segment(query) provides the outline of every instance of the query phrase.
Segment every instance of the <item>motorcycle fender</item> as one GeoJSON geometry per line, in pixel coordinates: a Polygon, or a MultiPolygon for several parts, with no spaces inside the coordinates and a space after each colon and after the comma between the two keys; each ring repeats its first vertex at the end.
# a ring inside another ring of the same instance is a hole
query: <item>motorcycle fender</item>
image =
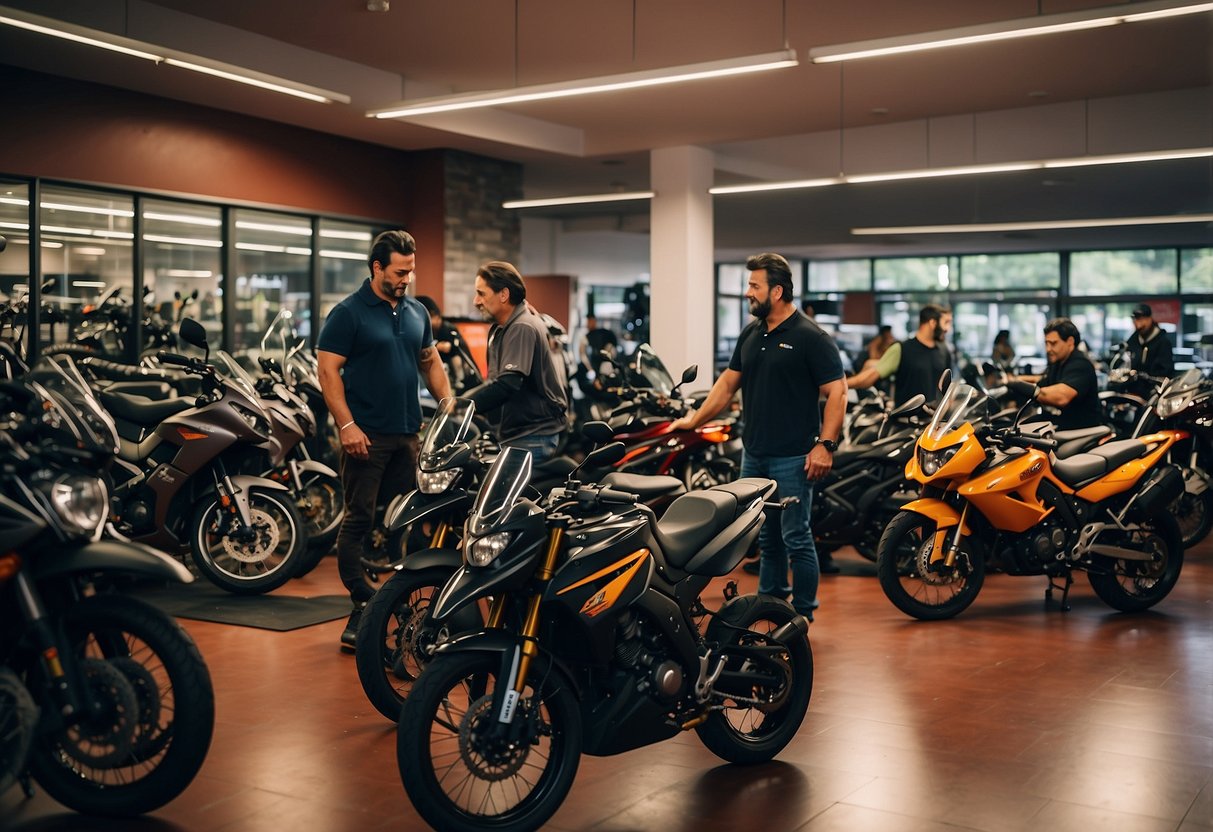
{"type": "Polygon", "coordinates": [[[330,467],[318,461],[310,459],[306,459],[296,463],[298,468],[301,473],[315,473],[331,477],[337,477],[338,475],[336,471],[330,467]]]}
{"type": "MultiPolygon", "coordinates": [[[[501,722],[510,722],[513,714],[512,706],[503,714],[503,698],[507,689],[503,680],[514,680],[522,653],[523,639],[513,633],[498,629],[492,629],[460,634],[436,647],[435,656],[460,653],[480,652],[495,655],[499,658],[499,683],[495,688],[493,709],[501,722]]],[[[554,672],[565,686],[580,699],[580,691],[575,683],[573,675],[549,651],[541,650],[532,658],[532,668],[540,678],[548,677],[554,672]]]]}
{"type": "Polygon", "coordinates": [[[438,566],[447,567],[455,571],[463,565],[461,552],[457,549],[440,548],[436,549],[425,549],[408,555],[394,567],[398,571],[419,571],[438,566]]]}
{"type": "Polygon", "coordinates": [[[944,528],[956,526],[960,520],[960,514],[952,507],[943,501],[932,498],[920,498],[900,506],[902,510],[920,514],[932,520],[938,528],[944,528]]]}
{"type": "Polygon", "coordinates": [[[472,501],[471,495],[462,489],[437,495],[428,495],[416,490],[409,493],[401,503],[394,507],[388,518],[387,525],[390,532],[394,532],[404,527],[439,513],[462,513],[470,510],[472,501]]]}
{"type": "Polygon", "coordinates": [[[236,492],[233,496],[236,502],[242,522],[249,522],[250,515],[248,497],[250,490],[254,488],[289,492],[289,488],[285,485],[268,478],[250,475],[234,475],[229,478],[236,492]]]}
{"type": "Polygon", "coordinates": [[[179,562],[160,551],[144,544],[112,540],[103,540],[82,546],[57,551],[50,557],[30,558],[28,569],[34,580],[55,578],[77,573],[102,571],[121,572],[181,583],[190,583],[194,580],[188,569],[179,562]]]}

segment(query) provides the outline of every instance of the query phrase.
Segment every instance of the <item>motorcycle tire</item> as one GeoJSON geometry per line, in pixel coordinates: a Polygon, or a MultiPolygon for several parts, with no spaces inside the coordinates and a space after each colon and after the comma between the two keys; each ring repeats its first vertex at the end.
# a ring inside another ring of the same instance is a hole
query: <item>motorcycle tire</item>
{"type": "Polygon", "coordinates": [[[307,537],[306,550],[297,562],[295,577],[303,577],[315,569],[332,550],[345,516],[344,491],[339,478],[314,473],[303,478],[303,491],[297,495],[296,504],[305,528],[307,537]]]}
{"type": "Polygon", "coordinates": [[[27,755],[38,721],[38,708],[20,677],[9,668],[0,667],[0,738],[4,738],[0,745],[0,796],[16,783],[19,775],[25,771],[27,755]]]}
{"type": "MultiPolygon", "coordinates": [[[[455,570],[444,566],[435,566],[422,570],[403,570],[394,573],[368,602],[361,615],[355,645],[355,661],[360,682],[371,704],[393,723],[399,719],[403,704],[418,677],[429,661],[428,648],[432,647],[441,631],[428,621],[428,613],[435,598],[455,570]]],[[[477,629],[483,622],[476,607],[468,606],[475,619],[469,626],[459,626],[457,631],[477,629]]]]}
{"type": "Polygon", "coordinates": [[[883,592],[896,607],[907,615],[922,620],[941,620],[951,618],[963,611],[976,599],[984,581],[986,560],[983,552],[958,555],[957,565],[950,574],[932,573],[927,570],[928,547],[936,530],[934,522],[919,513],[901,511],[893,518],[885,529],[877,546],[877,574],[883,592]]]}
{"type": "Polygon", "coordinates": [[[193,560],[201,574],[221,588],[234,594],[262,594],[278,588],[295,576],[298,561],[307,549],[304,525],[290,495],[285,492],[253,489],[248,497],[258,541],[250,548],[240,548],[222,528],[224,511],[214,493],[201,503],[192,518],[190,543],[193,560]]]}
{"type": "MultiPolygon", "coordinates": [[[[753,764],[769,761],[792,740],[802,723],[807,711],[812,691],[814,672],[812,652],[807,638],[796,638],[781,657],[786,664],[786,677],[778,690],[755,688],[750,691],[752,698],[773,700],[773,705],[760,706],[731,700],[728,694],[715,694],[713,700],[733,701],[735,707],[711,711],[705,722],[696,728],[699,738],[708,749],[725,761],[741,764],[753,764]]],[[[705,636],[707,641],[726,644],[765,643],[753,633],[768,635],[797,615],[787,602],[765,596],[753,595],[740,599],[712,619],[705,636]]],[[[726,671],[739,671],[745,662],[741,657],[728,660],[726,671]]]]}
{"type": "Polygon", "coordinates": [[[1207,537],[1213,528],[1213,486],[1199,494],[1182,493],[1172,504],[1169,510],[1177,521],[1181,534],[1183,548],[1188,551],[1207,537]]]}
{"type": "Polygon", "coordinates": [[[540,828],[560,807],[570,789],[579,764],[582,744],[582,727],[579,704],[569,682],[542,661],[533,661],[526,687],[513,719],[532,724],[505,753],[496,746],[485,748],[479,736],[493,726],[492,700],[501,664],[500,655],[482,652],[458,652],[435,657],[417,682],[400,712],[397,739],[397,760],[404,788],[420,816],[434,828],[451,832],[521,832],[540,828]]]}
{"type": "Polygon", "coordinates": [[[707,460],[697,457],[688,460],[683,467],[679,477],[688,491],[701,490],[735,481],[739,474],[739,469],[736,463],[727,458],[723,457],[707,460]]]}
{"type": "MultiPolygon", "coordinates": [[[[112,686],[137,705],[128,711],[116,699],[99,719],[69,728],[43,732],[33,745],[28,758],[30,773],[52,798],[77,812],[126,818],[156,810],[181,794],[191,783],[205,760],[214,728],[214,694],[208,668],[191,637],[167,615],[133,598],[112,595],[87,597],[72,606],[62,617],[62,628],[73,652],[73,665],[109,666],[111,685],[115,679],[128,682],[112,686]],[[117,745],[105,746],[105,737],[122,735],[128,738],[117,745]]],[[[105,690],[93,684],[90,691],[104,694],[105,690]]]]}
{"type": "Polygon", "coordinates": [[[1151,561],[1123,560],[1095,555],[1087,578],[1097,596],[1108,605],[1122,612],[1135,612],[1150,608],[1166,597],[1176,584],[1182,569],[1184,551],[1178,524],[1170,514],[1160,512],[1154,516],[1134,518],[1136,522],[1152,533],[1146,540],[1117,541],[1115,545],[1151,552],[1151,561]]]}

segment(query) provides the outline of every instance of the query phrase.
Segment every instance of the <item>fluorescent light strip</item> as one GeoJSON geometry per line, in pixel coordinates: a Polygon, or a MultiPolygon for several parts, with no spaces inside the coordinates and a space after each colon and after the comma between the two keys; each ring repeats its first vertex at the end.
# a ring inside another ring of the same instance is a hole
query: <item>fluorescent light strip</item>
{"type": "Polygon", "coordinates": [[[799,65],[795,50],[788,49],[775,52],[701,63],[493,91],[451,95],[400,103],[391,107],[368,111],[367,116],[383,119],[392,118],[406,118],[423,115],[632,89],[785,68],[799,65]]]}
{"type": "Polygon", "coordinates": [[[42,248],[57,249],[63,248],[64,244],[60,242],[43,241],[39,244],[42,248]]]}
{"type": "Polygon", "coordinates": [[[210,270],[170,269],[169,269],[164,272],[165,277],[197,278],[209,278],[214,276],[213,272],[210,270]]]}
{"type": "Polygon", "coordinates": [[[320,229],[320,236],[328,238],[368,242],[372,240],[372,236],[369,232],[320,229]]]}
{"type": "Polygon", "coordinates": [[[502,208],[509,209],[569,205],[603,203],[651,199],[655,196],[655,192],[651,191],[630,192],[597,194],[537,199],[507,201],[502,203],[502,208]]]}
{"type": "Polygon", "coordinates": [[[64,203],[40,202],[41,209],[47,209],[71,212],[129,218],[135,216],[132,210],[84,206],[64,203]]]}
{"type": "Polygon", "coordinates": [[[349,104],[351,100],[349,96],[233,65],[135,40],[11,8],[0,6],[0,25],[7,25],[33,32],[104,49],[151,61],[157,64],[164,64],[320,103],[339,102],[349,104]]]}
{"type": "Polygon", "coordinates": [[[4,221],[0,221],[0,228],[8,228],[17,230],[28,231],[29,227],[28,223],[23,223],[4,221]]]}
{"type": "Polygon", "coordinates": [[[858,236],[975,233],[1107,227],[1198,223],[1213,222],[1213,214],[1186,214],[1165,216],[1087,219],[993,223],[981,223],[927,226],[875,227],[859,227],[851,229],[851,233],[858,236]]]}
{"type": "Polygon", "coordinates": [[[95,229],[91,231],[93,236],[109,239],[126,240],[133,240],[134,236],[133,232],[113,231],[99,229],[95,229]]]}
{"type": "Polygon", "coordinates": [[[1041,163],[1014,163],[917,170],[865,175],[845,176],[845,182],[854,184],[966,175],[1020,171],[1041,168],[1041,163]]]}
{"type": "Polygon", "coordinates": [[[166,244],[218,248],[222,247],[222,241],[202,238],[187,238],[162,235],[144,234],[143,237],[144,241],[161,243],[166,244]]]}
{"type": "Polygon", "coordinates": [[[350,260],[365,261],[366,255],[354,252],[348,252],[336,250],[322,250],[318,253],[322,257],[350,260]]]}
{"type": "Polygon", "coordinates": [[[1181,150],[1093,157],[1076,157],[1065,159],[1048,160],[1042,163],[1043,168],[1061,168],[1094,165],[1173,160],[1208,157],[1213,157],[1213,148],[1194,148],[1181,150]]]}
{"type": "Polygon", "coordinates": [[[108,284],[103,281],[75,280],[71,282],[73,287],[84,288],[105,288],[108,284]]]}
{"type": "Polygon", "coordinates": [[[28,207],[29,203],[28,199],[17,198],[13,197],[0,197],[0,204],[7,204],[28,207]]]}
{"type": "Polygon", "coordinates": [[[1173,0],[1156,0],[1144,2],[1047,15],[907,35],[812,48],[807,54],[812,63],[829,63],[1042,35],[1109,26],[1173,16],[1200,13],[1213,10],[1213,3],[1178,3],[1173,0]]]}
{"type": "Polygon", "coordinates": [[[238,229],[263,231],[301,236],[311,236],[311,228],[308,226],[293,226],[245,221],[239,221],[235,223],[238,229]]]}
{"type": "Polygon", "coordinates": [[[843,177],[826,178],[788,181],[769,183],[758,185],[749,185],[721,186],[710,188],[708,193],[715,194],[749,193],[795,189],[803,189],[843,184],[847,180],[843,177]]]}
{"type": "Polygon", "coordinates": [[[106,249],[94,246],[77,246],[72,249],[74,254],[89,256],[102,256],[106,254],[106,249]]]}
{"type": "Polygon", "coordinates": [[[218,227],[222,224],[220,220],[189,215],[175,214],[170,214],[145,211],[142,216],[146,220],[153,220],[171,222],[209,227],[218,227]]]}

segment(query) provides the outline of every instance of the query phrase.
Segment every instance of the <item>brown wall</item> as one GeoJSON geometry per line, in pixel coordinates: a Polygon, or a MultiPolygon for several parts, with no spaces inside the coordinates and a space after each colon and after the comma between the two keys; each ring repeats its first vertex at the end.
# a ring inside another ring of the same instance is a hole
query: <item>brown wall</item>
{"type": "Polygon", "coordinates": [[[569,298],[572,290],[570,275],[528,275],[524,277],[527,289],[527,299],[536,309],[553,317],[568,329],[569,298]]]}
{"type": "Polygon", "coordinates": [[[165,191],[223,200],[245,201],[315,212],[379,220],[405,227],[419,240],[417,290],[443,303],[444,245],[444,178],[442,150],[409,153],[228,112],[0,65],[0,89],[5,90],[0,134],[0,173],[79,181],[140,190],[165,191]]]}

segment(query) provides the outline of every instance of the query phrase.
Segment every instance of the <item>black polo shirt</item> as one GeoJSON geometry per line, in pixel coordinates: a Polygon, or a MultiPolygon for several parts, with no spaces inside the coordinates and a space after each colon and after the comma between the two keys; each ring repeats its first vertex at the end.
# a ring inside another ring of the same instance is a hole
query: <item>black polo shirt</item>
{"type": "Polygon", "coordinates": [[[1076,349],[1062,362],[1049,364],[1039,384],[1042,388],[1061,383],[1073,388],[1078,394],[1066,407],[1060,409],[1060,415],[1056,421],[1057,428],[1063,430],[1091,427],[1102,424],[1102,415],[1098,395],[1098,385],[1094,367],[1086,355],[1076,349]]]}
{"type": "Polygon", "coordinates": [[[365,433],[409,434],[418,432],[421,427],[419,353],[433,343],[428,312],[418,301],[408,297],[399,298],[395,307],[375,295],[367,278],[358,290],[336,305],[326,318],[319,337],[318,349],[346,357],[342,372],[346,400],[355,421],[365,433]]]}
{"type": "Polygon", "coordinates": [[[744,411],[743,446],[748,453],[766,456],[800,456],[808,453],[817,439],[820,427],[819,387],[842,378],[843,372],[838,350],[830,336],[800,311],[796,312],[768,333],[765,320],[754,320],[741,332],[728,368],[740,372],[744,411]]]}

